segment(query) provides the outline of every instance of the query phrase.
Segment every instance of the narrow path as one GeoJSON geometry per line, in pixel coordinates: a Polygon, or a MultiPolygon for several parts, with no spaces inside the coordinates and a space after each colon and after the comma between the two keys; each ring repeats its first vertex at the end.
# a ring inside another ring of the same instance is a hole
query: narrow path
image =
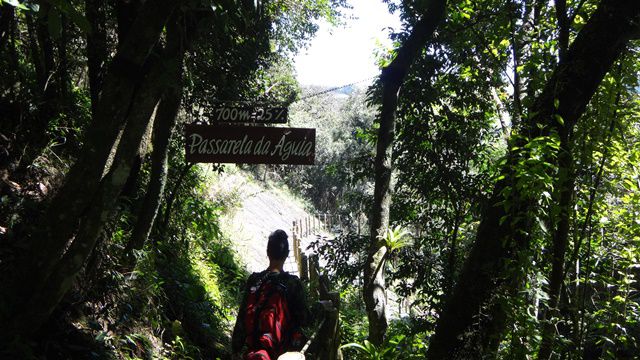
{"type": "MultiPolygon", "coordinates": [[[[227,196],[235,191],[241,203],[239,208],[222,219],[223,232],[230,237],[236,250],[245,263],[248,271],[255,272],[264,270],[268,264],[266,249],[268,234],[277,229],[283,229],[289,236],[290,247],[292,243],[291,227],[294,220],[308,215],[303,203],[287,192],[270,186],[257,180],[250,180],[241,173],[221,174],[218,182],[212,189],[212,196],[227,196]]],[[[292,252],[285,264],[285,270],[296,273],[297,269],[292,252]]]]}

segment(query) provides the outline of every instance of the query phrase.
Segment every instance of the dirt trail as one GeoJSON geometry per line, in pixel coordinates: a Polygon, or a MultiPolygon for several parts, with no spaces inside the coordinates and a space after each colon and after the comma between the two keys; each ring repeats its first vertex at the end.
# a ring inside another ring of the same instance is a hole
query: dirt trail
{"type": "MultiPolygon", "coordinates": [[[[236,192],[239,197],[240,207],[222,219],[224,232],[230,236],[236,249],[246,264],[248,270],[252,272],[264,270],[268,264],[268,260],[266,256],[266,246],[268,234],[277,229],[282,229],[288,233],[291,246],[291,230],[293,220],[302,218],[308,215],[302,202],[283,190],[277,189],[262,182],[254,180],[240,172],[229,174],[223,173],[220,177],[216,186],[215,192],[236,192]]],[[[285,266],[285,270],[291,271],[295,268],[292,255],[285,266]]]]}
{"type": "MultiPolygon", "coordinates": [[[[254,180],[249,176],[240,172],[228,174],[223,173],[214,187],[213,192],[224,196],[236,191],[239,196],[240,206],[222,219],[223,232],[231,237],[235,248],[245,263],[248,271],[255,272],[264,270],[268,264],[266,253],[267,236],[276,229],[283,229],[288,233],[291,245],[291,229],[293,220],[304,218],[309,214],[305,209],[305,205],[286,191],[275,188],[260,181],[254,180]]],[[[402,308],[406,303],[401,306],[397,295],[390,289],[387,290],[388,302],[387,310],[389,318],[399,318],[402,314],[406,314],[408,310],[402,308]]],[[[284,270],[297,274],[296,266],[291,253],[284,270]]],[[[306,239],[301,246],[306,247],[311,239],[306,239]]]]}

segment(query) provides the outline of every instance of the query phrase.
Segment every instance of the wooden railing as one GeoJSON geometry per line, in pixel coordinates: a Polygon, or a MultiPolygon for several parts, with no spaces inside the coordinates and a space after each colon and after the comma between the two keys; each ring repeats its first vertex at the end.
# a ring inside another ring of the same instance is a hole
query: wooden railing
{"type": "Polygon", "coordinates": [[[321,322],[317,330],[309,339],[302,352],[307,360],[333,360],[342,359],[342,355],[339,349],[340,344],[339,321],[340,298],[339,293],[330,291],[330,287],[328,279],[321,271],[318,254],[306,254],[302,247],[302,240],[313,236],[317,239],[322,239],[332,228],[334,224],[339,224],[334,217],[327,214],[316,215],[294,221],[292,230],[293,238],[293,251],[301,280],[309,285],[310,294],[312,298],[317,298],[322,306],[323,314],[321,322]]]}

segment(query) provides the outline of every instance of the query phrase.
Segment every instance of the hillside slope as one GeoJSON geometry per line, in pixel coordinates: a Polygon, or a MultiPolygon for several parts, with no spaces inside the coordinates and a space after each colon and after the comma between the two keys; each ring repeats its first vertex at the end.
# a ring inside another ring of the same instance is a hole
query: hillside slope
{"type": "MultiPolygon", "coordinates": [[[[277,229],[282,229],[286,231],[291,242],[291,230],[293,221],[307,216],[310,212],[302,201],[280,186],[274,184],[268,180],[264,182],[257,180],[249,173],[233,168],[219,176],[212,189],[212,196],[235,196],[238,204],[236,209],[229,212],[221,220],[222,230],[232,241],[236,250],[245,263],[248,271],[252,272],[264,270],[268,264],[268,260],[266,256],[266,245],[268,234],[277,229]]],[[[293,271],[293,264],[290,260],[285,268],[289,271],[293,271]]]]}

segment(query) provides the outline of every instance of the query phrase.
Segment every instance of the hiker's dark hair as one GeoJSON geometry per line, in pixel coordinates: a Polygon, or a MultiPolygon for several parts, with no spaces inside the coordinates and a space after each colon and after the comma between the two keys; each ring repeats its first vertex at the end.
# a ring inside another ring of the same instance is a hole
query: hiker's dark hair
{"type": "Polygon", "coordinates": [[[278,229],[271,233],[268,238],[267,253],[268,256],[276,260],[281,260],[286,259],[289,253],[289,249],[288,236],[284,230],[278,229]]]}

